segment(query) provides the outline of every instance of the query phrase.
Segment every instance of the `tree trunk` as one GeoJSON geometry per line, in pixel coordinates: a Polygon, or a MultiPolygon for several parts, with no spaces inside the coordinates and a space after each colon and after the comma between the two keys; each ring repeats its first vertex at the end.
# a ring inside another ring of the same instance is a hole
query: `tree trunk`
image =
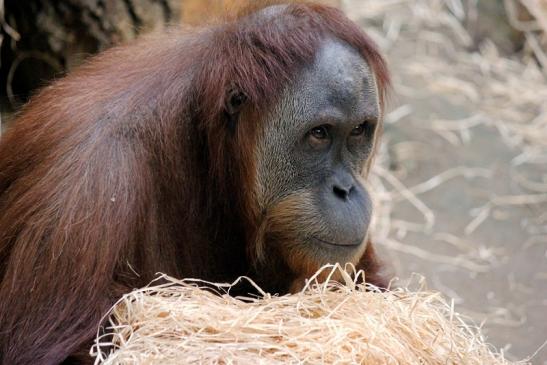
{"type": "Polygon", "coordinates": [[[58,77],[68,70],[82,63],[85,58],[113,45],[135,38],[138,34],[163,27],[167,24],[179,22],[181,0],[62,0],[5,0],[4,8],[5,22],[19,34],[20,40],[2,30],[4,39],[1,49],[1,58],[0,81],[3,109],[13,109],[27,100],[32,91],[54,77],[58,77]]]}

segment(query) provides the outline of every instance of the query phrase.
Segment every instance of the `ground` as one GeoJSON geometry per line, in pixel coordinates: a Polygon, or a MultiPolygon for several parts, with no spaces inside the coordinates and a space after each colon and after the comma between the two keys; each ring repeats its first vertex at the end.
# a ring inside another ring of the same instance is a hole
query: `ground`
{"type": "MultiPolygon", "coordinates": [[[[385,260],[399,278],[405,279],[416,273],[424,275],[429,288],[440,291],[454,300],[456,311],[465,314],[482,327],[487,340],[511,359],[523,359],[535,353],[547,340],[547,85],[545,74],[533,61],[500,56],[492,44],[472,45],[455,17],[437,1],[411,1],[387,2],[354,0],[345,3],[350,15],[364,26],[386,53],[394,79],[394,90],[388,109],[382,153],[370,181],[379,196],[377,203],[378,216],[375,235],[385,260]]],[[[531,361],[535,364],[547,364],[547,349],[543,348],[531,361]]]]}

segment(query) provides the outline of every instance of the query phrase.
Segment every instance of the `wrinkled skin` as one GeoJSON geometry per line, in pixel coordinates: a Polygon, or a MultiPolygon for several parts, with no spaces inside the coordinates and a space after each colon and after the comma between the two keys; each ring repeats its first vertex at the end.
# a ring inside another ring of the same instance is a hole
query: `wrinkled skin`
{"type": "Polygon", "coordinates": [[[287,266],[293,271],[305,277],[325,263],[356,263],[366,249],[366,238],[372,210],[371,201],[362,177],[366,171],[373,153],[380,116],[380,111],[374,76],[367,64],[357,52],[342,42],[330,39],[324,42],[317,55],[315,62],[304,70],[302,74],[283,94],[281,99],[268,115],[258,141],[257,184],[257,203],[264,215],[263,228],[257,250],[258,257],[272,249],[283,251],[287,266]]]}

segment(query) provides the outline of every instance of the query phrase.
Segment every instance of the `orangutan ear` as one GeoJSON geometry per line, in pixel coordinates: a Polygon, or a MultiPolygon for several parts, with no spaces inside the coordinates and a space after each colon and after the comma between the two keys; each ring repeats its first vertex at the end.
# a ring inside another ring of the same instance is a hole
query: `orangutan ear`
{"type": "Polygon", "coordinates": [[[227,124],[230,131],[234,132],[236,127],[239,114],[241,110],[247,102],[247,96],[243,92],[238,89],[233,89],[228,92],[225,103],[225,111],[227,118],[227,124]]]}

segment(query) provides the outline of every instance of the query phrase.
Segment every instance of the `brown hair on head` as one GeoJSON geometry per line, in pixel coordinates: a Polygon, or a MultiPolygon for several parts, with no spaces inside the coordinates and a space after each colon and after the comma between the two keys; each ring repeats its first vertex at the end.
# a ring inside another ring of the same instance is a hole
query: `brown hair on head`
{"type": "Polygon", "coordinates": [[[307,2],[294,2],[276,9],[275,16],[259,15],[268,6],[280,5],[286,2],[276,0],[253,3],[239,12],[237,17],[213,28],[206,38],[211,47],[206,47],[201,55],[202,67],[196,78],[196,84],[199,88],[199,101],[204,113],[210,116],[222,113],[226,90],[236,87],[246,94],[250,102],[259,110],[275,102],[281,88],[293,79],[299,68],[312,62],[321,41],[328,37],[334,37],[347,43],[358,51],[374,71],[382,108],[390,83],[389,75],[386,63],[374,42],[354,23],[347,18],[340,9],[307,2]]]}

